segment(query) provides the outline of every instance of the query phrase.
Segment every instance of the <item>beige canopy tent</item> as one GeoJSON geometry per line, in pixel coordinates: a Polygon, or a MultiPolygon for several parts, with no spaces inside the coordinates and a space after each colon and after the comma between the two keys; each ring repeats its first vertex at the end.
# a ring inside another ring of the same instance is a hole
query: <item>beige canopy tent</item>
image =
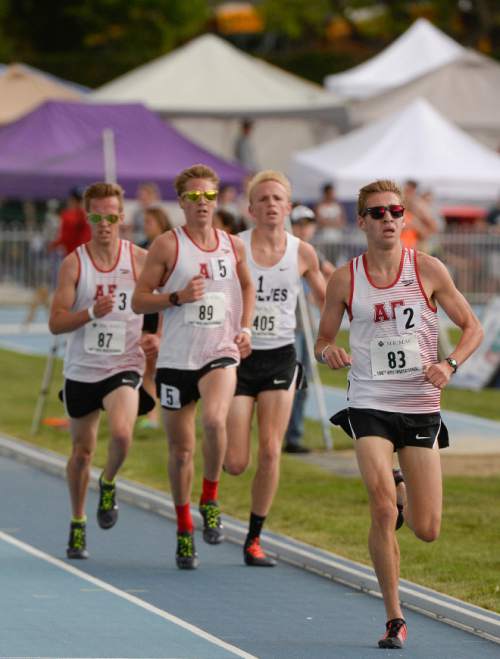
{"type": "Polygon", "coordinates": [[[56,78],[22,64],[11,64],[2,69],[0,73],[0,124],[9,123],[32,111],[42,103],[48,100],[81,100],[83,95],[83,88],[60,81],[56,78]]]}
{"type": "Polygon", "coordinates": [[[140,67],[103,86],[90,95],[89,100],[112,102],[141,101],[151,109],[170,119],[175,126],[208,149],[227,158],[234,157],[233,149],[240,121],[245,118],[255,120],[255,129],[252,137],[259,166],[283,168],[293,151],[311,146],[338,133],[337,124],[345,122],[345,112],[334,95],[325,91],[322,87],[286,72],[259,59],[248,55],[215,35],[207,34],[193,40],[174,51],[140,67]]]}

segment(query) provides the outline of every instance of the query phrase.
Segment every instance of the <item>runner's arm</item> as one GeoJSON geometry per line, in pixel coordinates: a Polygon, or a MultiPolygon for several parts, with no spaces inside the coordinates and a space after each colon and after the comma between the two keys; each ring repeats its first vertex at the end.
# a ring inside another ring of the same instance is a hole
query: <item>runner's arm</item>
{"type": "MultiPolygon", "coordinates": [[[[454,358],[459,366],[476,350],[483,340],[484,333],[480,323],[464,296],[456,287],[443,263],[434,257],[419,253],[419,268],[423,284],[428,286],[433,291],[432,296],[436,302],[440,305],[450,319],[462,332],[456,347],[448,357],[454,358]]],[[[446,385],[453,372],[453,367],[445,360],[427,367],[426,374],[427,378],[436,386],[440,388],[446,385]]]]}
{"type": "Polygon", "coordinates": [[[238,260],[236,268],[242,292],[243,308],[241,322],[241,327],[251,327],[255,302],[255,287],[252,280],[246,257],[243,241],[236,236],[232,236],[232,239],[238,260]]]}
{"type": "MultiPolygon", "coordinates": [[[[81,327],[87,323],[92,319],[88,309],[84,309],[76,312],[71,310],[76,298],[76,287],[78,282],[79,272],[79,263],[78,258],[75,253],[71,253],[62,262],[58,275],[58,281],[55,293],[53,299],[49,319],[49,328],[52,333],[56,335],[73,331],[81,327]]],[[[109,305],[100,304],[97,310],[100,311],[108,307],[109,305]]],[[[92,307],[95,316],[97,317],[96,309],[98,300],[92,307]]],[[[112,300],[112,296],[102,296],[108,299],[112,300]]]]}
{"type": "Polygon", "coordinates": [[[322,363],[326,363],[331,369],[339,369],[350,365],[352,360],[350,355],[342,348],[336,345],[335,342],[350,295],[350,269],[348,264],[336,270],[331,276],[327,286],[325,302],[321,316],[317,339],[315,346],[315,355],[317,360],[322,363]]]}
{"type": "Polygon", "coordinates": [[[320,269],[318,256],[311,244],[301,241],[299,248],[299,257],[301,265],[300,267],[301,275],[305,278],[309,285],[314,299],[317,305],[322,308],[325,301],[325,279],[320,269]]]}

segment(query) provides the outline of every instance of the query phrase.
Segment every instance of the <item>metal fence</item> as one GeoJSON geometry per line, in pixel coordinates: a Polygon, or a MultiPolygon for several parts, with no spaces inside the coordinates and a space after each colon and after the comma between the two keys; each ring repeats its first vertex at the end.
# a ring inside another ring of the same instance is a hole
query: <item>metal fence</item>
{"type": "MultiPolygon", "coordinates": [[[[426,250],[442,260],[450,272],[456,284],[472,304],[484,304],[492,295],[500,294],[500,233],[459,230],[446,232],[434,237],[431,243],[426,246],[426,250]]],[[[14,285],[28,290],[44,286],[53,290],[62,256],[47,249],[47,241],[43,233],[34,231],[0,230],[0,285],[14,285]]],[[[334,243],[324,243],[318,244],[325,256],[338,266],[364,251],[367,246],[362,232],[346,233],[334,243]]]]}

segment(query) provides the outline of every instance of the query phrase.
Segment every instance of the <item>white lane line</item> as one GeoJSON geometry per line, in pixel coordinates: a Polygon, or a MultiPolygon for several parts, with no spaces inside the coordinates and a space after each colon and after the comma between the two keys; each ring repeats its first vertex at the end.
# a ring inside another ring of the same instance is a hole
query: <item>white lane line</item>
{"type": "Polygon", "coordinates": [[[245,659],[258,659],[258,658],[212,635],[180,618],[158,608],[136,597],[117,588],[110,584],[88,574],[32,546],[6,534],[0,531],[0,540],[10,544],[35,557],[45,561],[54,566],[78,577],[129,602],[174,624],[209,642],[230,652],[236,656],[245,659]]]}

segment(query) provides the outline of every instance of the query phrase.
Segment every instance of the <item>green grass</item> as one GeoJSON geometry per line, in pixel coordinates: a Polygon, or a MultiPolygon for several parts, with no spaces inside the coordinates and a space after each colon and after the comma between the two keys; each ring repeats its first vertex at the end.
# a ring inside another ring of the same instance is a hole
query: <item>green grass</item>
{"type": "MultiPolygon", "coordinates": [[[[442,534],[438,543],[425,544],[416,540],[405,527],[398,534],[402,556],[402,577],[487,608],[500,612],[500,573],[498,559],[498,530],[500,526],[500,476],[491,478],[445,477],[445,507],[442,534]]],[[[354,560],[370,565],[367,547],[367,536],[369,520],[366,494],[360,479],[337,477],[318,467],[307,465],[292,456],[284,455],[282,461],[281,484],[266,527],[354,560]]],[[[44,425],[36,437],[29,436],[32,415],[46,360],[42,357],[26,356],[0,349],[0,371],[10,377],[0,400],[0,431],[67,455],[70,449],[69,433],[44,425]]],[[[136,433],[134,444],[120,475],[168,492],[166,469],[167,449],[163,431],[143,431],[136,433]]],[[[221,501],[225,512],[243,520],[248,518],[253,468],[236,479],[223,473],[221,481],[221,501]]],[[[61,364],[58,360],[45,416],[62,416],[63,410],[55,395],[62,382],[61,364]]],[[[309,444],[321,450],[322,441],[319,424],[307,421],[306,426],[309,444]]],[[[98,448],[94,462],[98,467],[104,464],[106,446],[106,421],[100,429],[98,448]]],[[[199,496],[201,465],[198,449],[193,501],[199,496]]],[[[472,409],[464,404],[461,411],[472,409]]]]}

